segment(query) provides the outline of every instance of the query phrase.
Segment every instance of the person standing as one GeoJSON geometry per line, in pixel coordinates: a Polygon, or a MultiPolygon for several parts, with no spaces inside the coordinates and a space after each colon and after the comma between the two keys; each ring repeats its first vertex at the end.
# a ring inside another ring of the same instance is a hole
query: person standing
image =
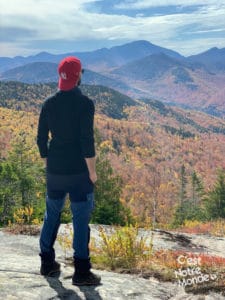
{"type": "Polygon", "coordinates": [[[77,285],[98,285],[102,279],[91,271],[91,266],[89,252],[90,229],[89,224],[94,204],[94,184],[97,179],[95,164],[94,128],[93,127],[95,110],[93,101],[83,94],[79,88],[81,82],[82,72],[81,61],[76,57],[70,56],[63,59],[58,66],[59,79],[58,84],[58,91],[46,99],[42,107],[39,118],[37,137],[37,143],[41,157],[46,161],[46,181],[47,185],[46,208],[43,225],[40,236],[40,253],[41,261],[40,274],[46,276],[50,276],[60,271],[60,265],[55,259],[55,254],[54,245],[60,224],[60,218],[62,210],[64,206],[66,195],[69,194],[70,203],[73,219],[73,232],[74,266],[75,270],[72,279],[72,284],[77,285]]]}

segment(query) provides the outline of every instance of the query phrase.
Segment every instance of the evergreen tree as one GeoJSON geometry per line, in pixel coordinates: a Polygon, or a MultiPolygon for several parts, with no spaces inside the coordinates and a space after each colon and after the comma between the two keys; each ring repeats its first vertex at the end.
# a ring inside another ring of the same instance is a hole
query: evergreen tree
{"type": "Polygon", "coordinates": [[[186,219],[191,220],[199,220],[201,221],[205,219],[205,212],[202,204],[202,200],[204,195],[204,188],[201,180],[195,171],[194,170],[191,176],[192,196],[191,194],[190,204],[187,211],[186,215],[186,219]]]}
{"type": "Polygon", "coordinates": [[[29,153],[29,146],[28,146],[24,137],[23,137],[13,145],[12,151],[9,153],[8,160],[13,166],[14,171],[17,175],[18,181],[18,191],[20,199],[20,205],[23,207],[30,205],[31,207],[32,203],[32,199],[34,195],[35,183],[35,172],[34,168],[35,165],[28,153],[29,153]]]}
{"type": "Polygon", "coordinates": [[[194,207],[196,207],[200,204],[202,196],[203,196],[204,192],[203,184],[202,183],[200,179],[195,171],[194,170],[191,176],[192,192],[192,203],[194,207]]]}
{"type": "Polygon", "coordinates": [[[1,162],[0,163],[0,225],[7,225],[9,220],[12,220],[14,208],[16,204],[17,200],[17,195],[16,191],[18,190],[18,178],[13,167],[9,162],[3,161],[1,162]]]}
{"type": "Polygon", "coordinates": [[[205,201],[205,205],[208,219],[210,219],[225,218],[225,170],[219,170],[216,183],[215,184],[213,189],[209,192],[208,196],[205,201]]]}
{"type": "Polygon", "coordinates": [[[43,167],[40,161],[36,161],[33,151],[26,141],[25,134],[20,134],[16,142],[12,146],[11,150],[8,154],[7,158],[1,161],[0,166],[0,224],[7,224],[8,221],[13,219],[13,214],[16,209],[30,206],[34,208],[34,212],[33,216],[38,219],[43,217],[44,207],[44,195],[45,179],[43,167]]]}
{"type": "Polygon", "coordinates": [[[183,165],[181,166],[180,181],[180,206],[182,206],[187,199],[186,192],[186,183],[187,185],[186,173],[185,166],[183,165]]]}
{"type": "Polygon", "coordinates": [[[176,226],[184,224],[185,220],[201,220],[201,221],[205,220],[206,216],[205,215],[205,210],[202,204],[202,200],[204,195],[204,190],[203,185],[199,177],[195,171],[194,170],[191,176],[191,183],[192,191],[190,197],[187,196],[186,190],[187,180],[185,172],[185,168],[186,167],[182,166],[181,171],[181,178],[180,199],[180,203],[177,207],[174,216],[173,225],[176,226]]]}
{"type": "Polygon", "coordinates": [[[113,174],[113,170],[110,164],[108,159],[107,159],[102,152],[98,156],[96,165],[98,177],[98,181],[96,182],[95,193],[95,208],[92,217],[92,222],[102,224],[110,224],[125,225],[129,218],[129,210],[124,208],[124,207],[120,201],[120,197],[122,190],[122,182],[121,178],[117,175],[113,174]]]}
{"type": "Polygon", "coordinates": [[[172,224],[174,226],[182,225],[184,223],[186,216],[187,207],[188,203],[187,204],[186,187],[187,181],[186,177],[186,173],[185,166],[183,165],[181,166],[180,177],[180,188],[179,199],[179,203],[177,206],[174,216],[172,224]]]}

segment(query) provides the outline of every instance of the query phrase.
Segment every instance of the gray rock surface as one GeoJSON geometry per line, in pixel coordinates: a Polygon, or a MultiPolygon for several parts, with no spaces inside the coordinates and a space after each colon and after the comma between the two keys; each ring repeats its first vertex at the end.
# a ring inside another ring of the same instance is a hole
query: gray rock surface
{"type": "MultiPolygon", "coordinates": [[[[185,233],[180,234],[179,232],[170,232],[161,230],[157,230],[152,231],[143,229],[139,229],[139,236],[146,238],[146,242],[149,244],[153,233],[153,249],[156,250],[163,249],[180,250],[188,252],[199,253],[203,253],[216,256],[225,257],[225,238],[219,237],[214,237],[207,235],[183,234],[185,233]]],[[[99,225],[91,224],[91,235],[97,245],[101,243],[101,238],[99,234],[99,227],[103,225],[99,225]]],[[[62,224],[59,230],[59,234],[67,233],[72,230],[71,223],[66,225],[62,224]]],[[[113,231],[111,226],[105,225],[103,227],[107,234],[111,234],[113,231]]],[[[68,251],[68,256],[72,256],[72,251],[68,251]]]]}
{"type": "MultiPolygon", "coordinates": [[[[73,268],[65,264],[64,255],[60,246],[56,243],[57,260],[62,264],[62,271],[59,277],[52,278],[40,276],[39,272],[40,260],[38,254],[39,250],[38,237],[8,234],[0,230],[0,251],[1,255],[0,276],[0,299],[12,300],[16,299],[25,300],[30,300],[34,299],[41,300],[53,299],[96,300],[123,300],[127,299],[138,300],[162,300],[166,299],[181,300],[209,300],[213,299],[220,300],[225,299],[224,296],[212,292],[207,295],[195,295],[185,293],[184,289],[176,284],[165,282],[160,282],[154,278],[146,279],[141,278],[136,275],[119,274],[111,272],[95,270],[93,271],[102,276],[102,285],[95,287],[76,287],[71,284],[71,279],[73,272],[73,268]]],[[[172,247],[172,243],[165,234],[158,232],[155,238],[155,245],[172,247]]],[[[98,239],[97,227],[93,225],[92,232],[98,239]]]]}

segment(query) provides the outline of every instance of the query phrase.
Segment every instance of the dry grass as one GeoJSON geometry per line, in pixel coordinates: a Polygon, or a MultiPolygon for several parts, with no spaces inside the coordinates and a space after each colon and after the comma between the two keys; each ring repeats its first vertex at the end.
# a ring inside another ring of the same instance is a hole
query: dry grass
{"type": "Polygon", "coordinates": [[[4,231],[11,234],[23,235],[27,235],[36,236],[40,234],[40,226],[38,225],[17,224],[13,224],[9,226],[4,228],[3,231],[4,231]]]}
{"type": "Polygon", "coordinates": [[[118,272],[138,274],[144,278],[155,277],[162,281],[170,281],[179,284],[184,278],[186,286],[184,286],[186,291],[191,291],[197,293],[207,292],[211,290],[218,291],[224,293],[225,281],[225,258],[200,253],[196,254],[183,251],[165,250],[161,250],[153,251],[154,238],[153,235],[151,241],[147,246],[146,239],[141,239],[138,235],[138,228],[130,226],[128,227],[117,228],[112,232],[107,234],[102,227],[100,233],[103,242],[97,247],[93,242],[91,250],[93,257],[93,263],[95,268],[107,269],[118,272]],[[184,274],[185,276],[179,276],[176,274],[184,274]],[[189,273],[186,276],[187,269],[189,273]]]}
{"type": "Polygon", "coordinates": [[[208,222],[203,223],[199,221],[185,221],[185,224],[181,227],[175,230],[177,231],[189,233],[194,234],[208,234],[213,236],[224,237],[225,237],[225,219],[219,219],[219,220],[208,222]]]}

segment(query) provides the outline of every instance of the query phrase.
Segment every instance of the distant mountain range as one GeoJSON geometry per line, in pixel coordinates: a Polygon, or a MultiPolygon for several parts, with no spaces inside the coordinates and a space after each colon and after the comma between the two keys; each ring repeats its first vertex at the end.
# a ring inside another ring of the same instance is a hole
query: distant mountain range
{"type": "Polygon", "coordinates": [[[73,55],[78,56],[82,61],[84,67],[96,71],[101,71],[101,73],[104,69],[107,73],[109,69],[120,66],[132,61],[142,58],[151,54],[160,53],[164,53],[172,57],[182,57],[180,54],[174,51],[161,47],[155,45],[146,41],[136,41],[120,46],[116,46],[109,49],[105,48],[89,52],[77,52],[67,53],[56,55],[45,52],[42,52],[36,55],[27,57],[17,56],[13,58],[0,57],[0,73],[16,67],[35,62],[51,62],[58,63],[63,57],[73,55]]]}
{"type": "Polygon", "coordinates": [[[90,52],[67,53],[58,55],[43,52],[34,56],[9,58],[5,57],[0,57],[0,80],[9,81],[18,81],[28,83],[55,82],[58,80],[57,75],[57,64],[64,57],[68,55],[76,55],[81,59],[84,65],[85,71],[83,78],[83,83],[110,87],[135,98],[153,98],[164,102],[182,105],[183,106],[203,110],[209,113],[220,116],[225,116],[225,48],[221,49],[213,48],[200,54],[187,57],[182,56],[177,52],[152,44],[146,41],[138,41],[107,49],[105,48],[90,52]]]}

